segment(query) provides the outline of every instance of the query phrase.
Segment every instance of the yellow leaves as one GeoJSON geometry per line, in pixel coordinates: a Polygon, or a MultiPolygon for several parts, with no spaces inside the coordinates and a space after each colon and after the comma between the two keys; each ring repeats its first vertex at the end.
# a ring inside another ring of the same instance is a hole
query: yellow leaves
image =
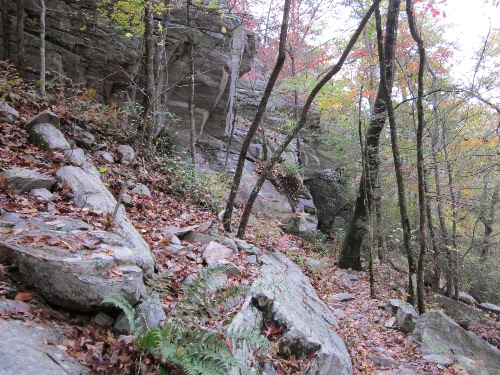
{"type": "Polygon", "coordinates": [[[227,30],[225,26],[222,26],[221,30],[223,34],[224,32],[224,34],[227,33],[227,30]]]}

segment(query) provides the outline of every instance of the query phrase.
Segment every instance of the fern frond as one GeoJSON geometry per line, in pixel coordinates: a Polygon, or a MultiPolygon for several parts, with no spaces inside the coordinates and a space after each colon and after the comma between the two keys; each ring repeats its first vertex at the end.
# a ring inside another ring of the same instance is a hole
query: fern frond
{"type": "Polygon", "coordinates": [[[135,327],[136,323],[135,316],[135,310],[133,307],[122,295],[115,293],[116,294],[111,294],[104,297],[103,301],[100,303],[110,303],[116,307],[122,309],[125,314],[131,332],[135,332],[135,327]]]}

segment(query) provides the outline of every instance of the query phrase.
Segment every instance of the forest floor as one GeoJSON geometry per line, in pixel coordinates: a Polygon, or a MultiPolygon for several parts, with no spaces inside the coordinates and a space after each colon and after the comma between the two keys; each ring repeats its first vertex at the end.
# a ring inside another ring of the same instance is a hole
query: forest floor
{"type": "MultiPolygon", "coordinates": [[[[406,276],[385,263],[375,265],[376,299],[371,299],[367,272],[349,272],[359,280],[345,279],[346,272],[337,268],[333,255],[312,252],[312,246],[296,237],[282,233],[278,223],[268,223],[264,227],[250,226],[247,239],[263,250],[284,252],[299,264],[309,276],[318,294],[337,317],[339,325],[337,332],[344,341],[352,358],[354,374],[464,374],[462,370],[425,362],[418,353],[418,346],[409,335],[383,325],[391,317],[384,307],[389,298],[401,298],[400,287],[405,285],[406,276]],[[304,265],[306,257],[318,258],[325,266],[313,272],[304,265]],[[337,302],[331,297],[339,293],[350,293],[355,298],[346,302],[337,302]]],[[[132,205],[126,209],[129,216],[146,240],[157,257],[156,270],[168,269],[173,270],[172,289],[176,292],[186,277],[197,272],[203,266],[166,250],[168,243],[160,230],[166,226],[217,225],[220,234],[224,234],[216,212],[193,202],[187,193],[172,192],[168,184],[168,176],[161,172],[161,166],[156,161],[142,166],[142,173],[132,170],[140,182],[146,184],[153,193],[153,199],[148,199],[134,195],[132,205]]],[[[98,373],[148,373],[154,366],[151,358],[141,356],[135,346],[133,336],[124,336],[93,324],[89,315],[55,310],[45,305],[32,289],[16,283],[16,299],[29,302],[33,307],[28,311],[0,311],[0,319],[22,319],[28,326],[32,320],[45,325],[55,320],[65,327],[72,338],[57,346],[61,350],[98,373]]],[[[71,125],[75,120],[75,114],[55,100],[42,104],[29,99],[26,95],[19,93],[20,98],[15,106],[21,115],[13,121],[0,123],[0,171],[14,167],[28,168],[53,176],[59,167],[67,163],[61,153],[43,151],[31,145],[22,126],[26,119],[47,107],[60,116],[68,139],[72,139],[71,125]]],[[[95,211],[76,208],[61,188],[54,202],[41,202],[29,194],[20,196],[4,190],[0,192],[0,213],[16,212],[34,216],[42,212],[76,217],[103,228],[108,218],[95,211]]],[[[116,197],[124,181],[124,176],[131,172],[128,166],[118,164],[108,165],[87,151],[89,161],[105,172],[102,177],[116,197]]],[[[101,142],[107,143],[110,150],[123,140],[116,136],[116,132],[109,132],[91,121],[79,121],[79,125],[99,136],[101,142]]],[[[243,285],[250,284],[255,274],[255,268],[238,258],[234,261],[242,273],[235,282],[243,285]]],[[[12,269],[0,263],[0,299],[12,290],[6,280],[15,277],[12,269]]],[[[301,374],[300,361],[289,360],[277,367],[280,374],[301,374]]],[[[167,311],[175,301],[175,293],[162,299],[167,311]]],[[[475,327],[476,333],[488,338],[487,327],[475,327]]],[[[499,319],[491,316],[492,322],[499,319]]]]}

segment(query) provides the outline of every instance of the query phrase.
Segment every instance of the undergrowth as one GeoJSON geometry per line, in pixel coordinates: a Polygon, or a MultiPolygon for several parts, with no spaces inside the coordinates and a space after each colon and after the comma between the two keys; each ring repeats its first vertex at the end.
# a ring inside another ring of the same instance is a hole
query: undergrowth
{"type": "MultiPolygon", "coordinates": [[[[104,302],[111,303],[120,308],[124,311],[131,329],[135,331],[140,349],[143,353],[153,355],[164,367],[169,363],[177,364],[187,375],[226,375],[232,367],[238,368],[245,373],[250,373],[251,369],[233,355],[233,347],[239,347],[244,344],[251,350],[262,352],[271,348],[272,344],[258,331],[247,328],[236,330],[228,330],[223,327],[228,323],[227,319],[235,310],[247,292],[247,288],[230,285],[224,285],[221,281],[232,265],[219,265],[201,270],[192,282],[182,287],[182,291],[184,295],[170,312],[167,319],[160,328],[152,328],[142,335],[138,334],[137,327],[138,316],[132,306],[122,297],[118,295],[112,295],[105,298],[104,302]]],[[[150,281],[148,288],[150,293],[149,298],[159,295],[168,291],[169,279],[170,275],[163,274],[150,281]]]]}

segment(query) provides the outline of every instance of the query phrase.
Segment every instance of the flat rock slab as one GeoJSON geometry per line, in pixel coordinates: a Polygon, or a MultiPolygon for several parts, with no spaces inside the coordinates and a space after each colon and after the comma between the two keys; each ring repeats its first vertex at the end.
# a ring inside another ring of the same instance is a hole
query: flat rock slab
{"type": "Polygon", "coordinates": [[[12,190],[19,194],[26,193],[34,189],[44,189],[51,190],[56,181],[55,179],[38,172],[27,169],[19,168],[14,168],[3,171],[0,175],[5,180],[5,188],[12,190]]]}
{"type": "Polygon", "coordinates": [[[341,293],[331,296],[331,298],[333,301],[340,302],[347,302],[355,299],[355,298],[352,294],[348,293],[341,293]]]}
{"type": "Polygon", "coordinates": [[[20,279],[37,290],[49,303],[69,309],[87,311],[100,308],[103,297],[115,293],[120,294],[132,304],[138,302],[145,289],[142,271],[136,266],[135,257],[124,238],[118,235],[98,230],[79,220],[45,214],[35,217],[25,217],[20,214],[9,213],[0,216],[0,258],[17,265],[20,279]]]}
{"type": "Polygon", "coordinates": [[[484,373],[493,375],[500,374],[500,350],[490,344],[473,333],[467,331],[461,327],[445,314],[441,312],[431,311],[420,316],[412,336],[421,344],[420,349],[423,355],[437,355],[449,357],[463,364],[465,363],[469,371],[473,373],[484,373]]]}
{"type": "MultiPolygon", "coordinates": [[[[233,321],[228,329],[245,329],[254,328],[258,329],[272,322],[284,328],[283,336],[279,342],[279,355],[286,358],[291,355],[300,358],[311,358],[308,368],[303,375],[344,375],[352,374],[352,368],[351,361],[343,340],[332,330],[331,326],[338,327],[336,319],[325,304],[317,295],[309,280],[302,272],[300,268],[283,255],[278,253],[262,255],[262,261],[261,274],[254,282],[242,308],[233,321]]],[[[252,352],[243,347],[235,348],[236,356],[245,362],[250,362],[252,358],[252,352]]],[[[238,370],[234,369],[230,374],[239,374],[238,370]]],[[[258,373],[262,373],[260,369],[256,369],[258,373]]]]}
{"type": "MultiPolygon", "coordinates": [[[[75,205],[79,207],[87,207],[96,210],[100,210],[105,214],[112,214],[117,204],[116,200],[100,179],[92,174],[86,172],[79,167],[65,166],[58,170],[57,176],[60,182],[68,184],[72,191],[75,205]]],[[[130,249],[132,250],[136,258],[137,265],[149,276],[153,273],[154,263],[152,255],[149,247],[142,237],[127,217],[124,207],[121,204],[116,214],[115,227],[115,231],[128,241],[130,249]]]]}
{"type": "Polygon", "coordinates": [[[500,314],[500,306],[490,303],[482,303],[478,306],[482,309],[486,311],[492,312],[496,314],[500,314]]]}
{"type": "Polygon", "coordinates": [[[189,232],[190,232],[199,227],[199,225],[191,225],[193,226],[179,227],[165,227],[160,231],[165,234],[169,234],[177,236],[181,238],[183,238],[181,237],[189,232]]]}
{"type": "Polygon", "coordinates": [[[0,373],[3,375],[32,375],[37,374],[44,375],[48,374],[53,375],[65,374],[76,375],[92,374],[93,372],[89,369],[69,358],[64,351],[59,349],[57,345],[63,345],[64,336],[59,333],[64,330],[55,324],[42,326],[34,321],[32,321],[30,326],[24,325],[22,321],[14,320],[0,320],[0,373]],[[48,345],[44,342],[54,343],[52,345],[48,345]]]}
{"type": "Polygon", "coordinates": [[[437,294],[429,297],[429,302],[444,310],[447,315],[456,321],[461,322],[467,322],[469,325],[477,323],[483,318],[484,312],[481,310],[460,302],[444,296],[437,294]]]}

